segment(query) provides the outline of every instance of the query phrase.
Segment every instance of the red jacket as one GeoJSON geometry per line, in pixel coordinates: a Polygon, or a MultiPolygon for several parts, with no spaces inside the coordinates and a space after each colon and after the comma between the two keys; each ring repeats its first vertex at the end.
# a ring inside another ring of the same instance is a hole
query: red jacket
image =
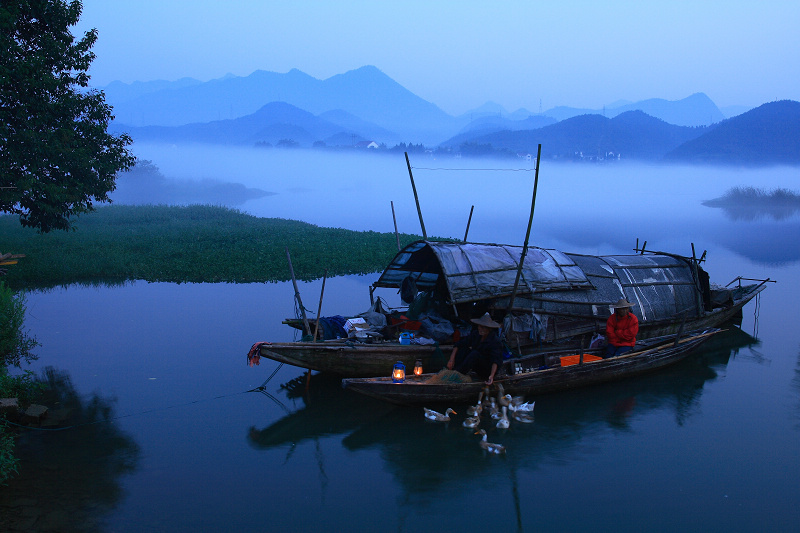
{"type": "Polygon", "coordinates": [[[606,329],[608,343],[617,346],[634,346],[636,341],[636,337],[639,327],[638,319],[633,313],[629,312],[623,319],[616,313],[612,314],[608,319],[606,329]]]}

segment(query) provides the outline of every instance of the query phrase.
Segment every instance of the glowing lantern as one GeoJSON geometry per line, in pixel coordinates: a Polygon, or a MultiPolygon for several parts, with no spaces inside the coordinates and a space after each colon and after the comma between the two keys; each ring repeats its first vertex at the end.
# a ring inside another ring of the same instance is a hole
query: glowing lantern
{"type": "Polygon", "coordinates": [[[418,376],[422,375],[423,371],[422,364],[421,360],[417,360],[414,367],[414,373],[417,377],[418,376]]]}
{"type": "Polygon", "coordinates": [[[393,367],[392,374],[392,379],[393,383],[402,383],[405,378],[405,367],[402,362],[398,361],[393,367]]]}

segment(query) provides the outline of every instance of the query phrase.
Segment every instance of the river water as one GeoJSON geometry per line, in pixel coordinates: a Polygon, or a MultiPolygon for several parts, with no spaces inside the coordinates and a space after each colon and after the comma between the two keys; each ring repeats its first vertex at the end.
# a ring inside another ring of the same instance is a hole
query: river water
{"type": "MultiPolygon", "coordinates": [[[[575,253],[629,253],[638,238],[649,248],[685,254],[708,252],[705,266],[713,281],[724,285],[738,276],[778,280],[744,309],[741,325],[711,340],[690,360],[642,378],[536,397],[535,423],[489,430],[489,440],[507,445],[507,456],[484,456],[473,433],[461,427],[465,405],[452,405],[460,413],[447,425],[426,422],[420,408],[397,408],[344,391],[336,379],[313,374],[307,388],[303,371],[262,359],[261,366],[247,367],[245,354],[255,341],[291,341],[294,332],[280,321],[294,315],[292,283],[238,285],[137,283],[113,287],[70,287],[28,293],[28,328],[41,344],[34,370],[48,373],[60,395],[53,411],[70,409],[67,429],[28,431],[19,439],[20,475],[0,491],[0,524],[7,529],[116,532],[165,531],[475,531],[796,531],[800,529],[800,334],[797,324],[800,272],[800,213],[758,211],[744,214],[700,205],[733,186],[790,187],[796,171],[777,169],[740,171],[667,167],[577,166],[542,163],[531,243],[575,253]],[[265,383],[264,392],[248,392],[265,383]]],[[[393,200],[401,232],[420,231],[404,159],[339,159],[274,153],[249,157],[267,158],[258,173],[242,153],[212,154],[230,163],[216,174],[203,152],[141,147],[142,154],[174,177],[226,178],[277,193],[238,207],[258,215],[296,218],[327,226],[393,231],[390,204],[393,200]]],[[[412,160],[428,235],[463,236],[471,205],[475,206],[469,240],[522,244],[526,230],[534,175],[525,165],[465,162],[412,160]]],[[[326,281],[322,315],[365,311],[373,275],[336,277],[326,281]]],[[[316,311],[322,280],[299,284],[305,306],[316,311]]]]}

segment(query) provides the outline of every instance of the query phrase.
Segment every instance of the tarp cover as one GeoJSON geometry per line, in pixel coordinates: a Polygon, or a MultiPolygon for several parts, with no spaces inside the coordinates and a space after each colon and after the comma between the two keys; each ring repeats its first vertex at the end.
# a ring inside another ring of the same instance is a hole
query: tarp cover
{"type": "MultiPolygon", "coordinates": [[[[453,304],[512,295],[523,247],[507,245],[416,241],[399,252],[374,285],[378,287],[400,288],[404,278],[411,275],[419,289],[431,289],[442,275],[453,304]]],[[[535,247],[528,247],[518,287],[517,294],[529,294],[535,291],[579,289],[591,289],[592,285],[580,267],[570,258],[560,251],[535,247]]]]}

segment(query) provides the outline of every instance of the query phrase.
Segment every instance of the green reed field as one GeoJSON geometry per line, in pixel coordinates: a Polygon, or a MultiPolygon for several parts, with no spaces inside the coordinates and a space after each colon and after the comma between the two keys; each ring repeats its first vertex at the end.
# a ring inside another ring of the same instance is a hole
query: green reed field
{"type": "MultiPolygon", "coordinates": [[[[240,283],[291,280],[286,253],[288,247],[297,279],[308,280],[322,277],[327,268],[328,276],[368,273],[382,270],[398,251],[394,234],[320,227],[299,221],[255,217],[229,208],[199,205],[188,206],[104,206],[77,219],[75,231],[41,234],[21,226],[16,216],[0,216],[0,253],[26,254],[16,265],[9,267],[5,281],[12,288],[48,287],[75,283],[96,284],[114,284],[134,280],[157,282],[231,282],[240,283]]],[[[421,237],[416,235],[400,234],[401,247],[421,237]]]]}

